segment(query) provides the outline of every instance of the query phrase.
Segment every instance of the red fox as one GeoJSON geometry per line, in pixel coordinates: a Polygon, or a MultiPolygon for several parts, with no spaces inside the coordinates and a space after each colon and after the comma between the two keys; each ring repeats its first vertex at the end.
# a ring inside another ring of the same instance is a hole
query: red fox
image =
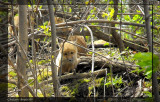
{"type": "MultiPolygon", "coordinates": [[[[87,45],[83,36],[72,36],[68,39],[71,41],[76,41],[77,44],[85,48],[87,48],[87,45]]],[[[78,51],[78,55],[85,55],[87,51],[87,50],[84,49],[80,47],[77,47],[78,51]]]]}
{"type": "MultiPolygon", "coordinates": [[[[55,17],[55,24],[62,23],[64,22],[64,19],[59,17],[55,17]]],[[[49,27],[51,25],[49,20],[48,25],[49,27]]]]}
{"type": "MultiPolygon", "coordinates": [[[[55,17],[55,24],[57,24],[65,22],[65,20],[64,19],[59,17],[55,17]]],[[[73,30],[70,28],[60,28],[62,29],[57,29],[57,31],[61,31],[65,32],[73,30]]],[[[51,25],[49,20],[48,25],[49,27],[51,25]]]]}
{"type": "MultiPolygon", "coordinates": [[[[17,32],[18,32],[19,22],[19,16],[15,16],[14,19],[14,23],[16,31],[17,32]]],[[[11,24],[8,28],[8,33],[9,33],[15,36],[15,35],[13,31],[13,27],[12,29],[11,24]]]]}
{"type": "MultiPolygon", "coordinates": [[[[63,53],[62,52],[62,46],[63,48],[62,44],[60,45],[61,49],[59,52],[59,53],[56,60],[56,65],[58,66],[57,70],[58,68],[57,74],[59,71],[59,70],[61,63],[61,59],[62,53],[63,55],[62,64],[62,74],[66,73],[64,72],[69,72],[74,70],[77,66],[78,62],[78,57],[81,55],[86,54],[87,51],[84,49],[76,46],[67,42],[64,43],[63,53]]],[[[87,46],[85,40],[83,36],[71,36],[69,39],[70,41],[79,45],[83,47],[87,48],[87,46]]]]}
{"type": "Polygon", "coordinates": [[[61,46],[61,50],[60,50],[56,60],[56,64],[58,67],[57,68],[58,72],[57,70],[57,76],[60,68],[60,65],[62,65],[62,75],[63,74],[66,72],[69,72],[74,70],[77,66],[78,62],[77,57],[77,47],[74,45],[67,42],[64,43],[63,53],[62,52],[62,43],[61,46]],[[61,63],[61,59],[62,53],[63,55],[62,64],[61,63]]]}
{"type": "MultiPolygon", "coordinates": [[[[14,23],[16,32],[18,35],[19,23],[19,16],[15,16],[14,19],[14,23]]],[[[13,27],[10,25],[8,28],[8,33],[12,34],[14,37],[15,35],[13,31],[13,27]]],[[[27,24],[29,27],[29,22],[27,18],[27,24]]]]}
{"type": "MultiPolygon", "coordinates": [[[[63,47],[61,43],[60,46],[61,50],[60,50],[58,55],[56,59],[56,65],[58,66],[57,68],[58,72],[57,70],[57,76],[58,74],[61,63],[61,59],[62,55],[63,54],[62,65],[62,74],[66,73],[64,72],[69,72],[74,70],[77,66],[78,62],[77,57],[83,53],[84,55],[87,51],[86,50],[80,47],[78,47],[74,45],[67,42],[64,43],[63,53],[62,52],[62,47],[63,47]]],[[[69,41],[70,41],[79,45],[83,47],[87,48],[87,45],[83,36],[71,36],[69,37],[69,41]]],[[[55,17],[55,22],[56,24],[65,22],[63,18],[57,17],[55,17]]],[[[63,28],[62,30],[63,32],[70,31],[73,29],[71,28],[63,28]]],[[[50,25],[50,22],[47,24],[50,25]]]]}

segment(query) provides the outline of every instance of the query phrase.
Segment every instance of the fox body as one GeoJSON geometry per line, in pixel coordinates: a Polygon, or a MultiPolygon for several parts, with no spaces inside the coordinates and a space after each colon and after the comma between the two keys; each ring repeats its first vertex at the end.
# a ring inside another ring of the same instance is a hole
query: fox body
{"type": "MultiPolygon", "coordinates": [[[[85,48],[87,48],[87,45],[83,36],[70,36],[69,40],[71,41],[75,41],[76,43],[77,44],[85,48]]],[[[77,46],[78,54],[78,55],[82,55],[86,54],[87,50],[86,50],[82,48],[77,46]]]]}
{"type": "MultiPolygon", "coordinates": [[[[74,70],[77,66],[78,63],[77,58],[77,47],[75,45],[65,42],[64,44],[63,51],[62,53],[62,48],[61,49],[59,52],[59,53],[56,60],[56,65],[58,66],[57,69],[58,69],[57,74],[57,76],[60,68],[60,65],[62,65],[62,75],[63,74],[66,72],[69,72],[74,70]],[[62,58],[62,64],[61,63],[61,56],[62,58]],[[63,58],[62,56],[63,54],[63,58]]],[[[61,46],[62,47],[62,43],[61,46]]]]}
{"type": "MultiPolygon", "coordinates": [[[[69,72],[73,71],[77,66],[78,62],[77,56],[78,58],[80,54],[81,56],[81,53],[84,53],[85,55],[86,51],[86,50],[80,47],[78,47],[74,45],[67,42],[65,42],[63,47],[62,45],[63,45],[61,42],[60,47],[61,48],[56,59],[57,71],[58,69],[57,74],[57,76],[60,70],[60,67],[62,67],[62,74],[66,73],[64,72],[69,72]],[[62,62],[61,60],[62,57],[62,62]],[[63,52],[62,50],[63,48],[63,52]]],[[[68,40],[81,46],[87,48],[87,46],[85,40],[83,36],[70,36],[68,40]]],[[[65,22],[63,18],[57,17],[55,17],[55,23],[57,24],[65,22]]],[[[64,32],[68,31],[70,31],[73,29],[71,28],[64,28],[60,30],[64,32]]],[[[50,25],[50,22],[47,24],[50,25]]]]}
{"type": "MultiPolygon", "coordinates": [[[[64,22],[64,19],[59,17],[55,17],[55,24],[62,23],[64,22]]],[[[49,20],[48,25],[50,26],[51,25],[49,20]]]]}
{"type": "MultiPolygon", "coordinates": [[[[19,23],[19,16],[15,16],[14,19],[14,23],[16,32],[18,35],[19,23]]],[[[9,33],[15,36],[14,32],[13,31],[13,27],[10,25],[9,24],[8,31],[9,33]]],[[[27,24],[29,27],[29,23],[27,18],[27,24]]]]}
{"type": "MultiPolygon", "coordinates": [[[[16,31],[17,32],[18,32],[19,22],[19,16],[15,16],[14,19],[14,23],[16,31]]],[[[8,32],[14,35],[15,35],[13,31],[13,29],[11,25],[8,27],[8,32]]]]}
{"type": "MultiPolygon", "coordinates": [[[[64,23],[66,21],[64,19],[59,17],[55,17],[54,20],[55,18],[55,24],[64,23]]],[[[68,32],[66,31],[71,31],[72,29],[70,27],[66,28],[67,27],[62,27],[59,29],[57,29],[57,31],[68,32]]],[[[48,25],[49,27],[51,25],[49,20],[48,25]]]]}
{"type": "MultiPolygon", "coordinates": [[[[74,45],[67,42],[66,43],[65,41],[64,46],[61,45],[63,45],[62,43],[60,44],[61,50],[60,50],[56,60],[56,65],[59,67],[57,67],[58,69],[57,74],[59,71],[60,65],[62,65],[62,75],[63,74],[66,72],[69,72],[74,70],[77,66],[78,62],[78,57],[83,54],[86,54],[86,50],[80,47],[78,47],[74,45]],[[62,64],[61,63],[61,56],[62,58],[62,64]],[[62,46],[63,48],[63,53],[62,50],[62,46]],[[62,56],[63,54],[63,58],[62,56]]],[[[72,36],[68,39],[73,43],[75,43],[83,47],[87,48],[87,46],[85,40],[83,36],[72,36]]]]}

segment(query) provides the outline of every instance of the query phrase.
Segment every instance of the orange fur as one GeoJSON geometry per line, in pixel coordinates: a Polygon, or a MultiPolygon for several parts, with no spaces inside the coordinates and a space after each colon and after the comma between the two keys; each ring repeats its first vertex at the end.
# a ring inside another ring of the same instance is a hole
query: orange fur
{"type": "MultiPolygon", "coordinates": [[[[19,23],[19,16],[15,16],[14,19],[14,23],[16,32],[18,35],[19,23]]],[[[13,31],[13,27],[10,25],[8,28],[8,33],[9,33],[15,36],[14,32],[13,31]]],[[[29,27],[29,23],[27,18],[27,23],[29,27]]]]}
{"type": "MultiPolygon", "coordinates": [[[[70,36],[69,40],[72,41],[76,41],[77,44],[85,48],[87,48],[87,45],[83,36],[70,36]]],[[[80,47],[76,47],[78,48],[78,53],[79,55],[83,55],[86,54],[87,50],[84,49],[80,47]]]]}
{"type": "MultiPolygon", "coordinates": [[[[55,24],[63,23],[64,21],[64,19],[59,17],[55,17],[55,24]]],[[[49,20],[48,25],[49,27],[51,25],[49,20]]]]}
{"type": "MultiPolygon", "coordinates": [[[[66,21],[64,19],[59,17],[55,17],[55,24],[64,23],[66,21]]],[[[65,32],[73,30],[69,27],[69,28],[62,27],[64,28],[58,29],[57,30],[57,31],[61,31],[65,32]]],[[[49,27],[51,25],[49,20],[48,25],[49,27]]]]}
{"type": "MultiPolygon", "coordinates": [[[[14,23],[16,31],[17,32],[18,32],[19,22],[19,16],[15,16],[14,19],[14,23]]],[[[8,28],[8,32],[13,35],[15,36],[14,32],[13,31],[13,27],[10,25],[8,28]]]]}
{"type": "MultiPolygon", "coordinates": [[[[63,52],[62,67],[62,74],[66,73],[64,72],[69,72],[76,68],[78,63],[78,62],[77,58],[81,55],[85,55],[87,51],[85,49],[81,48],[69,43],[65,42],[64,45],[63,52]]],[[[87,48],[87,45],[83,36],[72,36],[68,39],[73,43],[75,43],[86,48],[87,48]]],[[[56,61],[56,65],[60,66],[61,62],[61,59],[62,49],[61,49],[58,55],[56,61]]],[[[62,48],[63,47],[62,44],[59,46],[62,48]]],[[[61,67],[58,67],[58,71],[59,69],[61,67]]]]}
{"type": "Polygon", "coordinates": [[[64,72],[69,72],[74,70],[77,66],[78,63],[77,58],[77,47],[72,44],[65,42],[64,45],[63,52],[62,54],[62,49],[60,50],[56,60],[56,65],[59,66],[58,68],[58,72],[57,70],[58,73],[61,64],[61,57],[63,53],[62,66],[62,74],[66,73],[64,72]]]}

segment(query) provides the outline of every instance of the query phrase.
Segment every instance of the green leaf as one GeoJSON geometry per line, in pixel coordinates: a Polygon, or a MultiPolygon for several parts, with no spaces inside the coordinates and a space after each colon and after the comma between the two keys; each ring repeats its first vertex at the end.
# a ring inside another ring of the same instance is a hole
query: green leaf
{"type": "Polygon", "coordinates": [[[42,5],[38,8],[42,9],[43,6],[42,5]]]}
{"type": "Polygon", "coordinates": [[[108,16],[108,14],[104,12],[103,11],[101,16],[104,18],[107,16],[108,16]]]}
{"type": "Polygon", "coordinates": [[[72,12],[72,9],[70,7],[69,12],[72,12]]]}
{"type": "Polygon", "coordinates": [[[17,76],[17,73],[13,72],[12,70],[10,73],[9,71],[9,75],[13,77],[17,76]]]}
{"type": "Polygon", "coordinates": [[[90,13],[93,13],[94,11],[95,10],[91,10],[90,13]]]}
{"type": "Polygon", "coordinates": [[[33,64],[33,60],[28,61],[33,64]]]}
{"type": "Polygon", "coordinates": [[[88,5],[89,3],[89,1],[86,1],[85,4],[88,5]]]}
{"type": "Polygon", "coordinates": [[[28,5],[28,7],[31,7],[31,5],[28,5]]]}
{"type": "Polygon", "coordinates": [[[152,97],[152,93],[148,91],[144,91],[144,92],[148,97],[152,97]]]}
{"type": "Polygon", "coordinates": [[[149,79],[152,77],[152,53],[148,52],[149,53],[138,53],[134,55],[134,57],[137,61],[137,63],[136,64],[140,66],[142,69],[140,69],[139,68],[138,73],[143,71],[144,73],[145,76],[146,74],[146,78],[149,79]]]}
{"type": "Polygon", "coordinates": [[[110,16],[111,17],[113,17],[114,13],[114,9],[111,9],[110,16]]]}
{"type": "Polygon", "coordinates": [[[50,62],[52,60],[42,60],[37,63],[40,65],[42,65],[50,62]]]}
{"type": "Polygon", "coordinates": [[[47,21],[43,23],[45,26],[48,25],[48,21],[47,21]]]}

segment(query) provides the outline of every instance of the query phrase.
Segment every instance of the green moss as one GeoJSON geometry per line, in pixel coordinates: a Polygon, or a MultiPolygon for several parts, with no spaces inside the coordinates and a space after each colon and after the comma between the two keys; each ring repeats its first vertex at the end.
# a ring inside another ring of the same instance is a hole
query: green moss
{"type": "Polygon", "coordinates": [[[78,81],[82,84],[83,83],[87,83],[91,81],[90,79],[84,78],[86,79],[81,79],[78,81]]]}
{"type": "Polygon", "coordinates": [[[75,87],[74,87],[72,92],[71,93],[72,96],[76,96],[74,95],[78,93],[79,84],[76,84],[75,87]]]}
{"type": "Polygon", "coordinates": [[[72,88],[66,85],[67,86],[62,86],[61,89],[62,95],[66,97],[70,97],[71,96],[72,88]]]}
{"type": "Polygon", "coordinates": [[[96,79],[95,78],[95,83],[97,87],[103,86],[104,84],[104,77],[96,79]]]}
{"type": "Polygon", "coordinates": [[[67,86],[62,86],[62,91],[70,91],[69,87],[67,86]]]}

